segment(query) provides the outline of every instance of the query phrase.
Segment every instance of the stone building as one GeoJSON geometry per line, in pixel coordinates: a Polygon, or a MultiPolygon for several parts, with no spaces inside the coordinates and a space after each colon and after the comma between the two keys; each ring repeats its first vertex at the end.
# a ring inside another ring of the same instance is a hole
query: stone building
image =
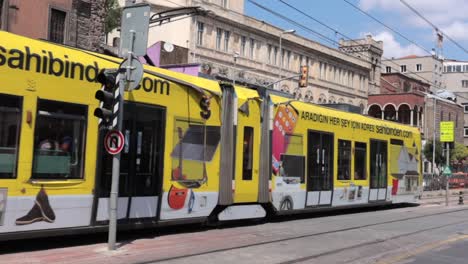
{"type": "MultiPolygon", "coordinates": [[[[360,107],[363,113],[367,106],[368,89],[378,89],[380,82],[378,65],[382,54],[382,43],[373,41],[369,36],[365,39],[341,43],[341,48],[337,49],[326,46],[286,30],[245,15],[243,0],[174,0],[170,1],[158,0],[147,0],[155,13],[172,8],[187,6],[200,6],[209,11],[208,15],[184,19],[159,26],[150,26],[148,47],[162,41],[186,48],[188,53],[187,61],[178,63],[199,63],[201,72],[216,76],[222,76],[229,79],[263,85],[273,84],[274,88],[291,93],[298,99],[318,103],[345,103],[360,107]],[[309,65],[308,87],[298,88],[298,78],[301,65],[309,65]],[[360,51],[352,50],[346,46],[359,46],[360,51]],[[277,81],[285,77],[293,77],[289,80],[277,81]],[[281,51],[279,46],[281,38],[281,51]]],[[[111,35],[108,44],[114,42],[111,35]]],[[[126,1],[121,0],[120,5],[126,1]]]]}
{"type": "Polygon", "coordinates": [[[1,9],[0,16],[1,29],[3,30],[33,38],[49,40],[49,41],[98,52],[102,50],[101,46],[105,41],[104,20],[105,16],[104,5],[105,0],[47,0],[35,1],[13,0],[0,0],[0,5],[1,9]]]}
{"type": "MultiPolygon", "coordinates": [[[[378,94],[369,95],[369,102],[368,115],[373,117],[397,122],[417,127],[422,133],[423,144],[433,139],[440,140],[440,130],[439,125],[441,121],[453,121],[455,126],[455,141],[459,143],[463,143],[463,107],[455,102],[430,93],[430,84],[408,76],[408,75],[397,72],[395,73],[382,73],[381,92],[378,94]]],[[[424,161],[424,173],[431,173],[431,157],[427,157],[424,161]]]]}

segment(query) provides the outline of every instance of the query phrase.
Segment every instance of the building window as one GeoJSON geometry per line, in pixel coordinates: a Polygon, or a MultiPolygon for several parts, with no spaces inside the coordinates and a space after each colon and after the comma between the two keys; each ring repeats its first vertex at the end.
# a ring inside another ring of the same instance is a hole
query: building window
{"type": "Polygon", "coordinates": [[[290,67],[290,62],[291,54],[291,50],[290,52],[288,49],[287,54],[286,69],[289,69],[290,67]]]}
{"type": "Polygon", "coordinates": [[[303,55],[300,55],[299,58],[299,70],[300,68],[303,64],[302,65],[303,61],[303,55]]]}
{"type": "Polygon", "coordinates": [[[56,43],[64,43],[65,37],[65,28],[66,12],[51,8],[50,11],[50,18],[48,32],[49,40],[56,43]]]}
{"type": "Polygon", "coordinates": [[[281,153],[280,176],[285,177],[292,181],[296,181],[301,183],[305,183],[305,157],[303,154],[303,138],[301,135],[285,134],[285,142],[288,142],[288,145],[286,149],[285,153],[281,153]]]}
{"type": "Polygon", "coordinates": [[[274,50],[274,63],[272,64],[277,65],[277,61],[278,51],[278,47],[275,47],[274,50]]]}
{"type": "Polygon", "coordinates": [[[82,105],[53,101],[39,99],[34,138],[34,156],[32,172],[32,178],[41,179],[79,179],[83,178],[85,136],[87,115],[87,107],[82,105]]]}
{"type": "Polygon", "coordinates": [[[464,113],[468,113],[468,104],[465,104],[463,105],[464,109],[464,113]]]}
{"type": "Polygon", "coordinates": [[[406,72],[407,71],[406,66],[407,65],[401,65],[400,68],[402,73],[406,72]]]}
{"type": "Polygon", "coordinates": [[[268,44],[268,63],[271,64],[272,62],[272,48],[271,44],[268,44]]]}
{"type": "Polygon", "coordinates": [[[338,180],[349,180],[351,179],[350,175],[351,161],[351,142],[346,140],[338,140],[338,180]]]}
{"type": "Polygon", "coordinates": [[[416,71],[422,71],[422,64],[416,64],[416,71]]]}
{"type": "Polygon", "coordinates": [[[17,165],[19,145],[21,118],[22,101],[20,97],[0,94],[0,179],[9,179],[16,178],[17,174],[17,165]]]}
{"type": "Polygon", "coordinates": [[[468,127],[464,127],[464,137],[468,137],[468,127]]]}
{"type": "Polygon", "coordinates": [[[244,127],[243,156],[243,170],[242,179],[245,180],[252,180],[253,158],[254,135],[254,131],[253,127],[246,127],[248,126],[244,127]]]}
{"type": "Polygon", "coordinates": [[[228,8],[228,0],[222,0],[222,7],[224,8],[228,8]]]}
{"type": "Polygon", "coordinates": [[[462,87],[464,88],[468,88],[468,80],[462,80],[462,87]]]}
{"type": "Polygon", "coordinates": [[[223,30],[221,28],[217,28],[216,41],[216,50],[220,50],[221,48],[221,42],[223,30]]]}
{"type": "Polygon", "coordinates": [[[198,27],[197,34],[197,45],[203,45],[203,39],[204,27],[204,23],[200,22],[197,22],[197,29],[198,27]]]}
{"type": "MultiPolygon", "coordinates": [[[[245,36],[241,36],[241,46],[240,55],[244,57],[245,57],[246,40],[246,37],[245,36]]],[[[269,46],[269,55],[270,57],[271,50],[271,46],[269,46]]]]}
{"type": "Polygon", "coordinates": [[[280,60],[280,67],[283,67],[284,63],[285,51],[284,49],[281,50],[281,54],[280,57],[281,55],[280,60]]]}
{"type": "Polygon", "coordinates": [[[249,57],[252,59],[254,59],[254,55],[255,41],[252,37],[250,40],[250,48],[249,46],[250,50],[249,57]]]}
{"type": "Polygon", "coordinates": [[[386,66],[386,73],[391,73],[391,67],[390,66],[386,66]]]}
{"type": "Polygon", "coordinates": [[[354,180],[365,180],[367,176],[366,173],[366,159],[367,155],[366,150],[366,143],[356,142],[355,144],[355,148],[354,155],[355,153],[354,160],[354,180]]]}
{"type": "Polygon", "coordinates": [[[229,43],[230,35],[230,31],[225,31],[224,34],[224,51],[227,52],[229,51],[229,43]]]}

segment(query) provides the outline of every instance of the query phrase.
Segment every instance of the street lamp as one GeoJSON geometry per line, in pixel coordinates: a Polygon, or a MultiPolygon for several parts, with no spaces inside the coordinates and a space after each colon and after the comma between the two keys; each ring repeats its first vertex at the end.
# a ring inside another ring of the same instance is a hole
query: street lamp
{"type": "Polygon", "coordinates": [[[278,87],[280,87],[280,83],[282,76],[282,72],[283,60],[282,43],[282,35],[285,34],[292,34],[296,32],[296,30],[292,29],[288,30],[287,30],[280,32],[279,37],[279,46],[280,60],[279,77],[278,87]]]}

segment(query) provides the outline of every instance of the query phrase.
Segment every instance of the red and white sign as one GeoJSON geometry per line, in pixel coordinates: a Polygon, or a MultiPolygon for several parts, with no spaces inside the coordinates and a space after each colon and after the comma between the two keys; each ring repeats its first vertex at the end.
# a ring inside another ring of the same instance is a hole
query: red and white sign
{"type": "Polygon", "coordinates": [[[110,130],[106,135],[104,139],[104,143],[106,151],[111,155],[115,155],[121,152],[124,146],[125,140],[123,135],[120,131],[116,130],[110,130]]]}

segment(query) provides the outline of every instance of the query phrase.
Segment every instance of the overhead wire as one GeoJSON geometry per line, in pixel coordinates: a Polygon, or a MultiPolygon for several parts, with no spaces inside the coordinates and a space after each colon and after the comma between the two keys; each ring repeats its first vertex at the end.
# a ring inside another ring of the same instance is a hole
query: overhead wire
{"type": "MultiPolygon", "coordinates": [[[[396,34],[402,38],[415,45],[426,52],[428,54],[432,56],[432,52],[422,46],[416,42],[407,37],[395,29],[382,22],[382,21],[377,18],[373,16],[369,13],[352,3],[348,0],[342,0],[345,2],[361,13],[367,16],[373,20],[386,28],[396,34]]],[[[436,29],[437,32],[438,28],[433,24],[429,21],[427,19],[426,23],[427,22],[436,29]]],[[[468,77],[468,75],[462,74],[468,77]]],[[[439,88],[441,88],[440,85],[439,88]]]]}
{"type": "Polygon", "coordinates": [[[452,38],[444,32],[441,30],[434,24],[425,17],[418,11],[413,7],[403,0],[400,0],[401,4],[402,3],[417,15],[430,25],[438,32],[442,33],[448,39],[458,47],[466,53],[468,54],[468,50],[466,49],[457,42],[452,38]]]}
{"type": "MultiPolygon", "coordinates": [[[[360,44],[356,41],[347,36],[339,31],[329,26],[325,23],[318,20],[307,14],[301,10],[289,4],[286,4],[295,10],[321,24],[322,25],[326,25],[327,28],[337,33],[355,43],[360,44]]],[[[260,8],[270,13],[282,18],[285,17],[258,3],[254,0],[247,0],[250,2],[260,8]]],[[[411,71],[406,72],[411,73],[423,80],[432,85],[436,86],[438,85],[415,72],[411,71]]],[[[300,25],[301,28],[304,28],[309,31],[309,30],[313,31],[312,29],[288,18],[284,18],[288,22],[292,21],[291,23],[295,25],[300,25]]],[[[400,65],[393,61],[383,56],[381,57],[388,62],[400,67],[400,65]]],[[[361,55],[370,59],[372,58],[361,51],[361,55]]],[[[337,42],[333,40],[328,38],[330,42],[336,44],[337,42]]],[[[397,71],[398,73],[399,69],[397,68],[391,68],[397,71]]],[[[285,1],[277,0],[283,3],[285,1]]],[[[384,64],[382,65],[388,66],[388,64],[384,64]]],[[[353,54],[345,53],[351,55],[353,54]]],[[[381,64],[381,61],[378,62],[381,64]]]]}

